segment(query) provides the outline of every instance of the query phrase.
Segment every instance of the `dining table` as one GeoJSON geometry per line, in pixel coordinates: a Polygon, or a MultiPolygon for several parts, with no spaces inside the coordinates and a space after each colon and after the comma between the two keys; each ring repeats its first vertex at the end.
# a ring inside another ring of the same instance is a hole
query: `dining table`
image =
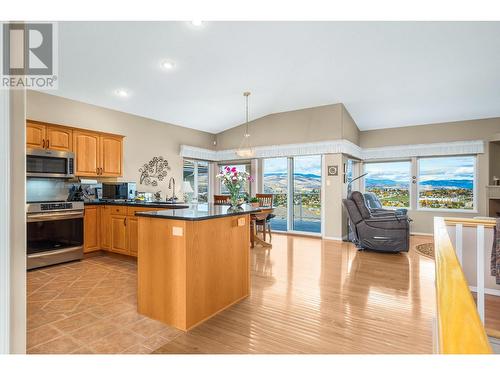
{"type": "Polygon", "coordinates": [[[272,244],[264,240],[258,236],[257,231],[257,227],[256,222],[262,220],[266,220],[267,216],[275,211],[273,207],[260,207],[260,211],[250,215],[251,219],[250,228],[251,233],[250,237],[251,243],[251,247],[253,248],[257,245],[261,246],[265,248],[269,248],[272,247],[272,244]]]}

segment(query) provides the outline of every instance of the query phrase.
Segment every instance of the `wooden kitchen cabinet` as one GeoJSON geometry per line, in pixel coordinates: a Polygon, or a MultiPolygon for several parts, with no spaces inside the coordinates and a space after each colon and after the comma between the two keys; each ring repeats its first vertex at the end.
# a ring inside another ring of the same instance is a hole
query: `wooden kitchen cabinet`
{"type": "Polygon", "coordinates": [[[85,207],[84,214],[84,253],[100,250],[100,223],[99,206],[91,206],[89,207],[85,207]]]}
{"type": "Polygon", "coordinates": [[[99,140],[100,136],[98,133],[76,130],[73,133],[73,144],[75,155],[75,176],[97,176],[99,173],[99,140]]]}
{"type": "Polygon", "coordinates": [[[100,206],[100,215],[101,233],[100,239],[101,245],[101,249],[106,250],[110,250],[111,246],[111,211],[110,206],[100,206]]]}
{"type": "Polygon", "coordinates": [[[56,126],[47,126],[46,129],[46,145],[45,145],[47,149],[63,151],[72,151],[73,134],[73,130],[68,128],[56,126]]]}
{"type": "Polygon", "coordinates": [[[122,172],[123,138],[118,136],[106,135],[101,135],[99,147],[100,147],[100,175],[107,177],[117,177],[122,176],[122,172]]]}
{"type": "Polygon", "coordinates": [[[124,254],[128,254],[127,237],[127,216],[121,215],[116,216],[111,216],[111,251],[120,253],[124,254]]]}
{"type": "Polygon", "coordinates": [[[74,130],[73,135],[73,139],[76,161],[75,176],[114,177],[122,176],[123,152],[123,137],[110,135],[105,135],[89,131],[74,130]]]}
{"type": "Polygon", "coordinates": [[[133,207],[122,205],[85,205],[84,226],[84,252],[89,252],[99,250],[105,250],[113,252],[137,257],[138,249],[138,219],[135,215],[135,212],[159,210],[163,208],[141,207],[133,207]]]}
{"type": "Polygon", "coordinates": [[[27,148],[39,148],[62,151],[72,151],[73,135],[72,137],[73,130],[67,127],[52,125],[34,121],[27,121],[26,126],[26,144],[27,148]]]}
{"type": "Polygon", "coordinates": [[[46,126],[35,122],[27,121],[26,128],[26,144],[27,148],[45,148],[46,126]]]}
{"type": "Polygon", "coordinates": [[[47,123],[31,120],[27,120],[26,125],[26,148],[33,148],[48,149],[60,151],[73,151],[75,154],[75,176],[90,177],[121,177],[123,174],[123,136],[98,132],[94,131],[47,123]]]}
{"type": "Polygon", "coordinates": [[[137,217],[128,217],[127,219],[127,223],[128,247],[129,253],[132,257],[133,256],[137,257],[138,249],[138,221],[137,217]]]}

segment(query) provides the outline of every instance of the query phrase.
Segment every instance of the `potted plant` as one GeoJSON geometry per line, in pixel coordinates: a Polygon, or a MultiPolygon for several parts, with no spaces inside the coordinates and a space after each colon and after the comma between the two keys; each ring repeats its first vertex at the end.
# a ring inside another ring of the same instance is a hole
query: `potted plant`
{"type": "Polygon", "coordinates": [[[260,202],[258,198],[254,197],[253,197],[249,199],[249,202],[252,207],[258,208],[260,206],[260,202]]]}
{"type": "Polygon", "coordinates": [[[248,172],[244,171],[238,171],[236,167],[232,167],[226,166],[221,170],[217,176],[219,178],[229,191],[231,208],[235,209],[245,202],[241,194],[241,190],[246,183],[252,181],[252,178],[248,172]]]}

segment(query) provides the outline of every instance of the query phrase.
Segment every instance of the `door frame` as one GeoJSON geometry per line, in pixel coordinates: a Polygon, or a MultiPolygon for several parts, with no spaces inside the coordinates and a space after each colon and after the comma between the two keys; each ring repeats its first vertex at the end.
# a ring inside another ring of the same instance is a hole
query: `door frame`
{"type": "MultiPolygon", "coordinates": [[[[323,184],[324,178],[323,174],[324,156],[323,154],[316,154],[312,155],[303,155],[289,156],[275,157],[278,158],[287,158],[287,227],[286,231],[274,231],[280,233],[286,233],[319,237],[323,237],[324,227],[324,193],[323,184]],[[320,198],[321,202],[320,223],[320,232],[312,232],[293,230],[294,206],[293,202],[294,192],[294,183],[293,179],[294,167],[294,158],[302,156],[319,156],[321,164],[320,170],[321,174],[321,185],[320,198]]],[[[261,184],[263,192],[265,159],[275,159],[273,158],[263,158],[262,161],[261,175],[262,184],[261,184]]]]}

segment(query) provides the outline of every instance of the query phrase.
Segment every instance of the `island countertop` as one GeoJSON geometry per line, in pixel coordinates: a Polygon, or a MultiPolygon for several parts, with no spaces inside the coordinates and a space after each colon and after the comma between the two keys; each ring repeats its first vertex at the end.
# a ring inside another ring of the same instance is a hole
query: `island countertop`
{"type": "Polygon", "coordinates": [[[84,201],[84,206],[101,205],[110,205],[121,206],[140,207],[157,208],[172,209],[181,209],[190,207],[190,205],[186,203],[182,202],[178,202],[172,203],[163,201],[159,202],[152,201],[152,202],[131,201],[115,200],[117,201],[109,200],[93,200],[89,201],[84,201]]]}
{"type": "Polygon", "coordinates": [[[247,204],[242,205],[240,210],[234,210],[236,211],[229,210],[229,205],[217,205],[209,203],[205,203],[203,204],[190,204],[188,208],[176,209],[169,208],[171,209],[157,211],[143,212],[138,212],[134,215],[143,217],[167,219],[180,220],[195,221],[206,220],[216,218],[246,214],[257,213],[261,211],[262,207],[253,207],[247,204]]]}

